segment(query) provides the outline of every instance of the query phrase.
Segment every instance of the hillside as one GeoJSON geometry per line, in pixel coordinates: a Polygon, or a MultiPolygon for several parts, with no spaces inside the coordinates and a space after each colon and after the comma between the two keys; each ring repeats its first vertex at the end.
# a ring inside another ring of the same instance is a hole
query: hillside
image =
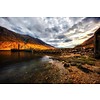
{"type": "Polygon", "coordinates": [[[20,49],[31,49],[29,48],[36,49],[44,50],[47,49],[53,49],[55,48],[47,44],[41,40],[27,35],[22,35],[11,31],[5,28],[0,26],[0,50],[6,50],[17,49],[18,47],[18,43],[20,45],[20,49]]]}
{"type": "Polygon", "coordinates": [[[94,47],[94,36],[93,36],[87,40],[81,44],[83,45],[81,46],[90,47],[94,47]]]}
{"type": "Polygon", "coordinates": [[[80,45],[76,46],[75,48],[79,47],[83,47],[87,48],[92,47],[93,49],[94,45],[94,36],[92,36],[92,37],[85,41],[80,45]]]}

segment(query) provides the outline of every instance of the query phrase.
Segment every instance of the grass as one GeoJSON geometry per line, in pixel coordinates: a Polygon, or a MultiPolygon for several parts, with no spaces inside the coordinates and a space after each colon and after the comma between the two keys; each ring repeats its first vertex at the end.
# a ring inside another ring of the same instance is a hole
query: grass
{"type": "Polygon", "coordinates": [[[81,56],[79,57],[61,57],[53,58],[53,59],[61,61],[63,63],[70,63],[71,66],[77,66],[77,64],[83,64],[81,65],[87,64],[93,66],[95,65],[95,61],[97,61],[93,58],[88,56],[89,57],[81,56]]]}

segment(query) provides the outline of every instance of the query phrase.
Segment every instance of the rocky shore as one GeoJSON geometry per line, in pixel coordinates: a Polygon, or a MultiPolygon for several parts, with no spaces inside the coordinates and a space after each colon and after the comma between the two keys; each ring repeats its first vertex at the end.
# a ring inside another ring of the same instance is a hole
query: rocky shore
{"type": "Polygon", "coordinates": [[[44,65],[45,67],[45,71],[44,69],[43,73],[37,74],[40,76],[37,76],[36,80],[33,81],[36,83],[60,83],[64,84],[62,83],[73,84],[99,84],[100,82],[100,59],[96,59],[93,57],[93,53],[92,49],[88,49],[86,52],[85,49],[83,53],[83,51],[76,51],[76,50],[69,53],[68,52],[66,53],[62,53],[62,55],[55,57],[51,57],[52,60],[53,58],[53,62],[50,63],[46,65],[44,65]],[[38,80],[39,79],[41,80],[38,80]]]}

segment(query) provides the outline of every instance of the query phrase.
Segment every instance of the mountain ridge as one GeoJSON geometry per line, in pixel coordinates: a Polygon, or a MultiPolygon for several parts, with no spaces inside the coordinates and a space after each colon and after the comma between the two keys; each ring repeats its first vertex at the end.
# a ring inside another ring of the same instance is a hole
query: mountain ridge
{"type": "Polygon", "coordinates": [[[82,47],[89,48],[94,48],[94,35],[88,39],[81,44],[75,47],[76,48],[82,47]]]}
{"type": "Polygon", "coordinates": [[[0,50],[9,50],[17,48],[16,49],[18,48],[18,44],[20,44],[20,49],[31,49],[29,48],[35,49],[39,49],[43,50],[48,49],[54,49],[54,47],[48,44],[37,38],[32,37],[28,35],[24,35],[16,33],[12,31],[1,26],[0,27],[0,50]]]}

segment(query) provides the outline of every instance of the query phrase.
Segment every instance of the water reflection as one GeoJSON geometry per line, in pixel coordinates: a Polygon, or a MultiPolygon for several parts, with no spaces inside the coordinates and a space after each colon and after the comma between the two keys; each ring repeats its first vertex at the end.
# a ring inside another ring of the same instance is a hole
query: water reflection
{"type": "Polygon", "coordinates": [[[34,83],[35,78],[36,77],[34,76],[39,74],[35,72],[41,72],[41,70],[44,70],[44,66],[41,66],[46,63],[52,62],[52,58],[51,60],[50,57],[45,55],[35,54],[30,53],[26,52],[27,53],[23,52],[17,52],[13,53],[9,51],[8,52],[4,51],[6,52],[0,52],[0,83],[34,83]]]}
{"type": "Polygon", "coordinates": [[[36,54],[32,53],[34,54],[27,52],[18,52],[4,51],[0,51],[0,67],[4,67],[9,65],[13,63],[16,63],[26,61],[33,59],[41,58],[43,55],[38,54],[40,55],[36,54]]]}

